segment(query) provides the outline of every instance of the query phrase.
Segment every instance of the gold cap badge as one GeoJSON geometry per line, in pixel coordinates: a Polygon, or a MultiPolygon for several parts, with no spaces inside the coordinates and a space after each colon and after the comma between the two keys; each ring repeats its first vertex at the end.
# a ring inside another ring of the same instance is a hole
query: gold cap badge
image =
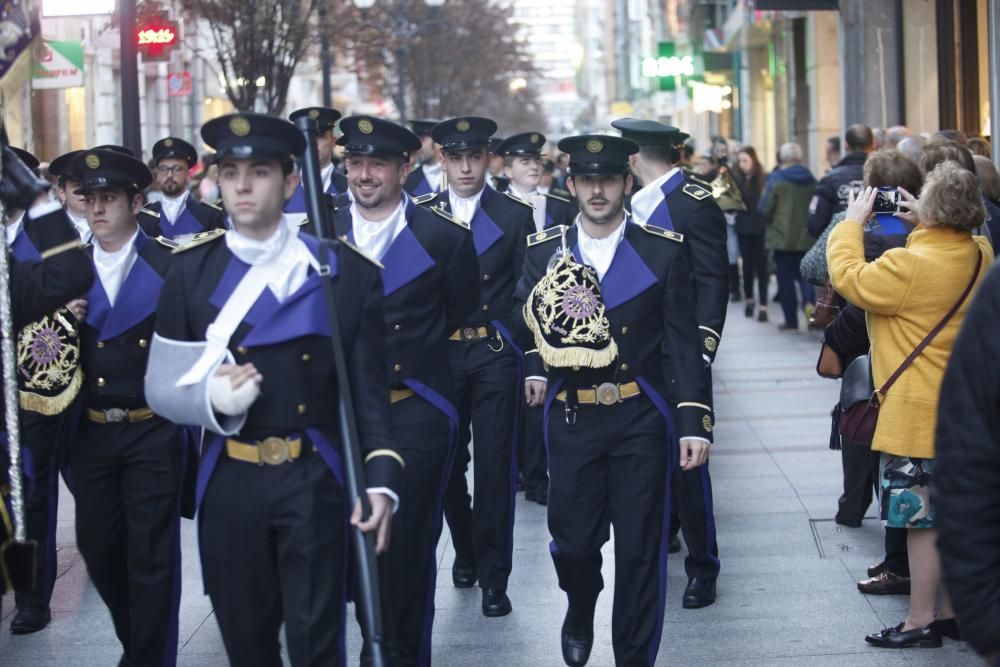
{"type": "Polygon", "coordinates": [[[530,140],[531,144],[535,144],[539,143],[540,139],[540,135],[536,133],[531,135],[530,140]]]}
{"type": "Polygon", "coordinates": [[[374,126],[368,119],[363,119],[358,122],[358,130],[364,134],[372,134],[374,131],[374,126]]]}
{"type": "Polygon", "coordinates": [[[465,132],[469,130],[471,126],[469,122],[465,120],[459,120],[456,125],[456,129],[460,132],[465,132]]]}
{"type": "Polygon", "coordinates": [[[245,137],[250,133],[251,127],[250,122],[247,118],[240,116],[236,116],[229,121],[229,130],[235,135],[239,137],[245,137]]]}
{"type": "Polygon", "coordinates": [[[94,170],[98,169],[101,165],[101,161],[98,155],[94,154],[88,154],[85,159],[85,163],[87,167],[94,170]]]}
{"type": "Polygon", "coordinates": [[[319,118],[321,112],[317,109],[311,109],[308,113],[308,117],[315,119],[319,118]]]}
{"type": "Polygon", "coordinates": [[[603,143],[600,141],[595,139],[587,142],[586,147],[587,151],[594,153],[600,153],[603,149],[603,143]]]}
{"type": "Polygon", "coordinates": [[[164,140],[164,146],[169,148],[174,144],[173,139],[169,138],[168,138],[164,140]]]}

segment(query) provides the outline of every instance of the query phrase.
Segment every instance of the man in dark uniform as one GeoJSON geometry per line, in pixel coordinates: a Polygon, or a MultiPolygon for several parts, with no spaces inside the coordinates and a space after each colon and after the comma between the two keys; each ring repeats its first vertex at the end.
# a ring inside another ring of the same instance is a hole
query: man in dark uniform
{"type": "Polygon", "coordinates": [[[420,148],[419,138],[402,126],[370,116],[353,116],[342,120],[340,144],[345,146],[353,202],[335,215],[336,236],[347,236],[363,250],[383,263],[382,276],[386,330],[392,441],[406,461],[400,489],[400,508],[393,520],[394,539],[406,547],[392,549],[379,559],[384,633],[394,665],[430,665],[436,579],[436,550],[442,527],[442,501],[458,426],[454,384],[449,363],[448,336],[472,316],[480,301],[478,262],[469,226],[443,211],[419,207],[402,190],[402,181],[408,170],[410,152],[420,148]]]}
{"type": "Polygon", "coordinates": [[[501,192],[506,190],[509,184],[509,180],[504,174],[504,161],[502,156],[499,151],[499,147],[504,141],[503,137],[496,136],[490,138],[488,146],[489,154],[488,171],[487,182],[489,186],[496,190],[501,192]]]}
{"type": "Polygon", "coordinates": [[[84,415],[70,446],[68,461],[75,499],[77,543],[95,587],[109,609],[127,664],[175,664],[178,645],[178,612],[180,596],[180,502],[185,467],[194,463],[184,429],[154,414],[146,402],[143,385],[155,317],[156,302],[173,258],[169,247],[146,236],[136,218],[142,204],[142,192],[153,178],[143,162],[118,152],[92,149],[78,154],[71,167],[81,179],[95,241],[92,250],[96,278],[86,296],[86,316],[80,327],[84,415]]]}
{"type": "Polygon", "coordinates": [[[514,504],[516,489],[515,445],[520,400],[521,354],[511,339],[509,327],[513,291],[523,263],[526,238],[533,228],[531,208],[516,198],[493,190],[486,183],[489,137],[497,130],[493,120],[475,117],[458,117],[440,123],[433,131],[434,140],[443,147],[448,190],[421,200],[422,205],[442,211],[469,225],[479,261],[481,300],[474,314],[449,334],[450,355],[459,412],[458,448],[445,498],[445,512],[457,553],[452,576],[456,587],[471,587],[477,578],[483,591],[483,613],[487,616],[505,616],[512,608],[506,590],[512,563],[514,504]],[[474,502],[471,508],[465,475],[470,459],[468,447],[471,437],[475,437],[474,502]]]}
{"type": "Polygon", "coordinates": [[[713,425],[696,321],[690,264],[679,233],[650,225],[633,224],[624,208],[625,194],[631,185],[627,158],[639,148],[629,139],[588,134],[561,140],[559,149],[570,153],[570,186],[581,210],[574,227],[557,227],[532,235],[514,303],[518,339],[538,353],[528,355],[531,375],[549,377],[525,381],[532,402],[544,405],[550,472],[548,523],[553,539],[550,549],[561,587],[568,595],[568,609],[562,629],[563,658],[569,666],[586,664],[592,647],[594,607],[603,585],[601,548],[614,526],[616,575],[611,637],[617,665],[654,665],[660,641],[664,613],[671,471],[676,467],[691,471],[706,461],[713,425]],[[673,383],[678,404],[671,407],[668,393],[673,383]]]}
{"type": "MultiPolygon", "coordinates": [[[[548,193],[540,193],[539,188],[543,169],[541,152],[546,140],[544,135],[536,131],[512,136],[498,144],[496,151],[504,158],[504,176],[510,180],[506,191],[532,205],[533,211],[534,231],[538,232],[557,224],[571,225],[577,214],[577,207],[567,199],[548,193]]],[[[525,499],[544,505],[547,501],[548,485],[547,463],[542,435],[542,408],[528,406],[522,421],[522,434],[518,455],[518,461],[525,491],[525,499]]]]}
{"type": "MultiPolygon", "coordinates": [[[[306,107],[293,111],[288,118],[294,123],[299,117],[308,116],[316,120],[318,127],[317,142],[318,154],[324,191],[334,196],[348,194],[348,182],[344,175],[336,171],[333,159],[334,148],[336,141],[335,128],[342,115],[340,111],[326,107],[306,107]]],[[[306,197],[301,181],[286,204],[284,211],[293,219],[299,221],[306,219],[306,197]]]]}
{"type": "Polygon", "coordinates": [[[440,149],[434,141],[431,132],[439,121],[435,120],[411,120],[410,124],[413,131],[419,138],[421,146],[416,156],[418,162],[409,173],[403,187],[404,191],[413,197],[418,197],[439,192],[444,189],[443,169],[440,158],[440,149]]]}
{"type": "Polygon", "coordinates": [[[49,174],[57,178],[56,194],[65,211],[67,216],[78,232],[83,242],[88,244],[91,240],[92,234],[86,218],[86,202],[84,196],[73,194],[83,186],[71,169],[72,161],[80,151],[72,151],[56,157],[49,165],[49,174]]]}
{"type": "MultiPolygon", "coordinates": [[[[708,382],[711,387],[710,367],[717,351],[727,310],[729,291],[725,217],[708,189],[687,179],[676,163],[685,135],[675,128],[653,121],[622,119],[611,124],[639,145],[639,151],[630,158],[630,168],[644,186],[631,199],[631,208],[635,221],[678,232],[684,236],[696,291],[696,312],[708,382]]],[[[679,471],[676,487],[678,519],[688,550],[685,566],[689,581],[682,598],[684,608],[696,608],[711,605],[715,601],[719,563],[709,467],[705,465],[690,471],[679,471]]]]}
{"type": "Polygon", "coordinates": [[[163,199],[145,205],[140,212],[139,222],[145,234],[151,238],[161,236],[183,243],[194,235],[212,229],[225,229],[225,213],[218,204],[192,200],[188,186],[190,169],[197,163],[198,157],[195,148],[184,140],[174,137],[167,137],[155,142],[152,151],[156,171],[155,176],[163,199]]]}
{"type": "Polygon", "coordinates": [[[281,210],[299,183],[292,159],[306,148],[302,134],[289,121],[243,112],[213,119],[201,127],[202,138],[218,152],[220,192],[234,228],[222,234],[191,241],[180,255],[161,296],[146,388],[154,409],[177,422],[208,428],[198,483],[200,549],[206,591],[211,599],[229,661],[235,665],[280,665],[279,631],[284,622],[289,657],[294,666],[343,664],[348,524],[377,533],[376,550],[385,551],[403,463],[389,441],[389,390],[386,377],[382,285],[377,264],[346,242],[321,261],[318,239],[306,234],[281,210]],[[330,323],[323,280],[332,280],[352,391],[372,515],[362,522],[359,505],[349,508],[339,437],[337,373],[333,360],[330,323]]]}
{"type": "MultiPolygon", "coordinates": [[[[25,511],[27,536],[38,543],[37,584],[33,591],[18,590],[15,594],[17,610],[10,627],[12,634],[28,634],[44,629],[51,619],[49,607],[56,575],[56,542],[55,537],[59,482],[58,454],[66,433],[68,415],[80,390],[82,376],[79,365],[79,343],[75,317],[65,306],[24,325],[18,332],[17,349],[20,408],[19,414],[25,489],[25,511]]],[[[11,253],[18,262],[25,264],[40,262],[46,229],[21,210],[9,206],[6,213],[6,234],[11,253]]],[[[25,166],[37,176],[38,160],[28,152],[18,148],[11,148],[25,166]]]]}
{"type": "MultiPolygon", "coordinates": [[[[32,227],[31,243],[37,255],[36,259],[19,258],[20,252],[12,251],[9,273],[9,280],[14,330],[18,331],[50,315],[71,299],[87,290],[93,279],[93,271],[90,261],[82,250],[80,240],[57,200],[47,194],[48,184],[35,176],[10,147],[3,147],[3,176],[0,182],[0,195],[9,211],[27,211],[24,215],[32,227]]],[[[10,540],[11,519],[6,496],[0,499],[0,542],[10,540]]],[[[46,582],[47,554],[54,551],[54,544],[40,544],[37,582],[43,588],[46,582]]],[[[0,487],[8,486],[7,447],[0,447],[0,487]]],[[[32,492],[26,492],[28,538],[38,539],[31,517],[32,492]]],[[[48,620],[47,599],[46,607],[29,619],[34,629],[41,629],[48,620]]],[[[17,602],[21,609],[26,608],[23,591],[18,591],[17,602]]],[[[0,429],[5,429],[5,419],[0,415],[0,429]]],[[[38,593],[28,593],[29,603],[38,593]]],[[[0,582],[0,590],[6,590],[6,582],[0,582]]],[[[3,390],[0,386],[0,402],[3,398],[3,390]]],[[[22,455],[26,455],[26,448],[22,448],[22,455]]],[[[20,610],[14,620],[21,616],[20,610]]]]}

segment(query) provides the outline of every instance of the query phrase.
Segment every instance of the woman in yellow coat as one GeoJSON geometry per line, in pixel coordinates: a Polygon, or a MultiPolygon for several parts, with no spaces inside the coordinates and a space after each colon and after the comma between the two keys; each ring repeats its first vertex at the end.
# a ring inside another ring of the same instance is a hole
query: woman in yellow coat
{"type": "MultiPolygon", "coordinates": [[[[994,257],[987,239],[972,236],[971,230],[983,223],[986,214],[976,176],[950,160],[929,173],[919,201],[900,190],[900,217],[918,225],[903,248],[890,249],[874,262],[865,262],[862,224],[870,218],[877,190],[869,188],[847,207],[847,219],[830,234],[827,251],[831,282],[837,291],[849,301],[867,312],[874,384],[879,388],[957,302],[974,274],[979,254],[983,259],[975,287],[982,280],[994,257]]],[[[896,382],[883,399],[871,449],[882,452],[882,519],[887,526],[907,528],[911,587],[909,615],[902,623],[865,638],[872,645],[890,648],[941,646],[942,635],[957,638],[958,632],[950,602],[943,590],[940,611],[936,610],[940,573],[930,489],[934,455],[934,440],[939,391],[951,351],[974,290],[945,327],[896,382]]]]}

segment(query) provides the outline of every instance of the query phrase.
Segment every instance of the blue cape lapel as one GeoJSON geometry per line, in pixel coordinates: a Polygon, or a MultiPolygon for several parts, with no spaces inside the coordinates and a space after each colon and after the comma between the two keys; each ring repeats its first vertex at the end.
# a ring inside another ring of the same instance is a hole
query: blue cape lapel
{"type": "MultiPolygon", "coordinates": [[[[385,297],[410,283],[434,266],[434,261],[421,244],[407,224],[397,236],[390,245],[381,261],[385,268],[381,271],[385,297]]],[[[407,198],[405,214],[407,221],[411,220],[415,205],[412,199],[407,198]]]]}
{"type": "Polygon", "coordinates": [[[660,189],[663,194],[663,198],[645,223],[673,231],[675,228],[672,221],[666,199],[676,188],[681,186],[684,182],[684,177],[683,172],[678,171],[663,184],[660,189]]]}
{"type": "Polygon", "coordinates": [[[420,196],[434,192],[426,178],[423,174],[423,170],[421,168],[421,177],[420,181],[411,194],[414,198],[420,196]]]}
{"type": "MultiPolygon", "coordinates": [[[[600,282],[603,300],[608,310],[615,308],[629,301],[646,290],[657,282],[657,278],[645,263],[628,240],[624,238],[619,245],[609,268],[600,282]]],[[[583,263],[578,244],[573,246],[573,253],[578,262],[583,263]]],[[[624,224],[631,224],[627,220],[624,224]]]]}
{"type": "Polygon", "coordinates": [[[191,201],[189,196],[175,223],[170,223],[161,209],[161,215],[159,219],[159,227],[164,236],[171,238],[182,235],[198,233],[204,231],[203,227],[190,209],[190,205],[191,201]]]}
{"type": "MultiPolygon", "coordinates": [[[[86,320],[87,324],[97,331],[99,341],[105,341],[120,335],[155,314],[159,295],[163,282],[162,278],[143,258],[140,253],[120,288],[114,306],[112,307],[100,279],[95,279],[88,293],[88,314],[86,320]]],[[[138,253],[149,238],[140,230],[135,242],[138,253]]]]}
{"type": "Polygon", "coordinates": [[[481,256],[495,244],[503,235],[503,231],[492,219],[486,211],[484,207],[485,202],[493,195],[492,190],[488,185],[482,193],[479,205],[470,224],[477,256],[481,256]]]}
{"type": "Polygon", "coordinates": [[[23,263],[33,262],[41,260],[41,256],[23,228],[23,226],[11,246],[11,251],[14,257],[18,262],[23,263]]]}

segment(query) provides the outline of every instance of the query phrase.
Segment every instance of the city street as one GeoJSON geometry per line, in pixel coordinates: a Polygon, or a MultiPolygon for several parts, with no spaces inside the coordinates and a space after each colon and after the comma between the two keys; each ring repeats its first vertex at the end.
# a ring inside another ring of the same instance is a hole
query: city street
{"type": "MultiPolygon", "coordinates": [[[[683,553],[670,556],[666,625],[657,665],[976,665],[981,663],[966,645],[946,640],[944,649],[892,651],[867,647],[864,635],[902,620],[906,612],[906,597],[864,597],[854,586],[865,574],[865,567],[881,559],[881,531],[873,505],[861,529],[842,528],[833,523],[841,476],[839,454],[828,449],[829,413],[839,385],[814,375],[818,335],[778,333],[777,326],[744,319],[741,305],[731,307],[715,370],[716,439],[711,460],[722,567],[716,604],[701,610],[682,610],[680,598],[685,584],[683,553]]],[[[516,522],[514,571],[508,591],[515,610],[507,617],[489,620],[481,615],[479,589],[455,589],[451,583],[452,552],[446,534],[441,541],[434,644],[434,664],[462,666],[561,666],[559,640],[565,597],[557,587],[549,553],[544,508],[519,498],[516,522]]],[[[7,627],[14,610],[12,595],[4,598],[0,663],[10,666],[51,667],[116,665],[121,653],[108,613],[90,583],[75,546],[72,499],[63,487],[59,514],[60,566],[52,605],[53,621],[42,633],[12,637],[7,627]]],[[[202,595],[194,523],[183,523],[184,565],[179,664],[191,667],[227,664],[209,600],[202,595]]],[[[613,584],[612,547],[605,548],[606,588],[599,601],[591,666],[611,666],[610,613],[613,584]]],[[[360,642],[352,610],[348,613],[349,664],[355,664],[360,642]]]]}

